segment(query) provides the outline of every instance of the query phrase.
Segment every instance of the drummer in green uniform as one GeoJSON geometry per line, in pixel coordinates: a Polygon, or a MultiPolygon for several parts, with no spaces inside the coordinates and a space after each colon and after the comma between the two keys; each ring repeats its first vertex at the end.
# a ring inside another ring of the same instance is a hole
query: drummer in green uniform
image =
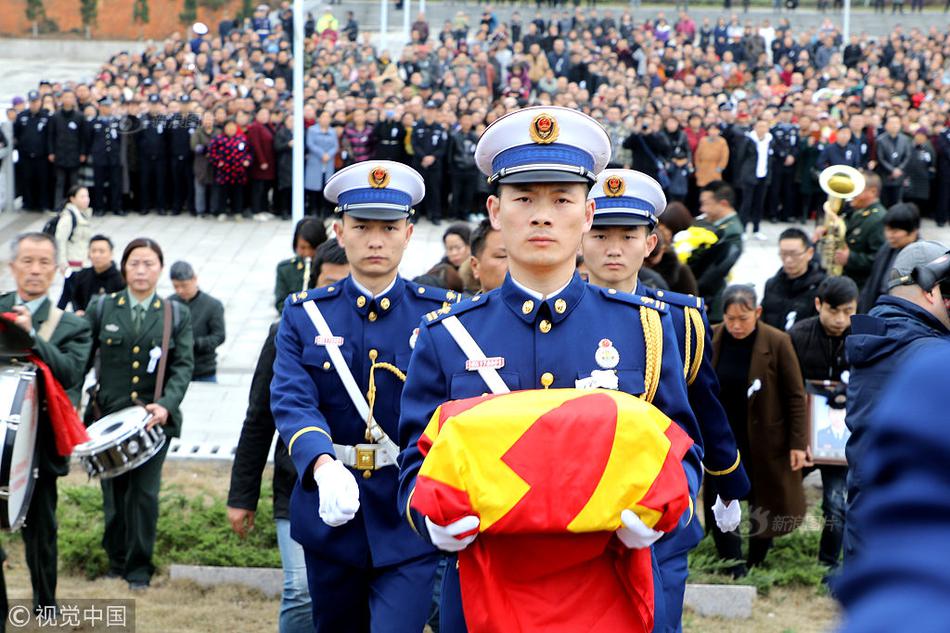
{"type": "Polygon", "coordinates": [[[321,221],[313,218],[306,218],[299,221],[295,228],[293,240],[294,257],[280,262],[277,267],[275,290],[275,306],[279,314],[282,312],[287,296],[293,293],[297,293],[312,287],[309,283],[309,276],[312,271],[305,271],[306,261],[309,257],[312,266],[316,249],[328,239],[325,227],[321,221]]]}
{"type": "MultiPolygon", "coordinates": [[[[187,307],[177,302],[167,302],[155,293],[163,266],[163,254],[158,244],[147,238],[138,238],[127,244],[121,260],[121,270],[128,287],[118,292],[97,297],[90,305],[85,316],[91,326],[94,348],[101,352],[98,386],[93,405],[96,419],[134,405],[143,405],[152,416],[148,426],[162,425],[167,438],[179,437],[182,421],[179,407],[191,379],[193,370],[193,334],[190,313],[187,307]],[[163,350],[163,335],[167,318],[172,320],[167,350],[163,350]],[[162,390],[156,398],[156,383],[161,372],[163,355],[165,359],[162,390]]],[[[161,451],[141,466],[117,477],[102,481],[105,521],[103,544],[109,559],[109,576],[125,578],[133,590],[147,588],[154,570],[151,559],[155,541],[158,515],[158,498],[162,466],[169,446],[167,441],[161,451]]]]}
{"type": "MultiPolygon", "coordinates": [[[[16,284],[16,291],[0,295],[0,313],[16,313],[14,323],[29,333],[32,353],[49,366],[53,375],[67,393],[74,404],[78,404],[86,365],[91,346],[89,327],[82,318],[57,309],[47,295],[57,271],[57,245],[49,235],[42,233],[24,233],[14,240],[10,268],[16,284]]],[[[57,526],[56,522],[57,478],[69,474],[68,456],[61,456],[57,449],[45,399],[39,410],[36,445],[38,473],[22,532],[27,563],[31,576],[34,607],[56,606],[55,594],[57,581],[57,526]]],[[[0,598],[3,621],[6,620],[6,594],[2,568],[0,563],[0,598]]],[[[5,557],[0,549],[0,562],[5,557]]],[[[1,349],[5,354],[13,351],[1,349]]]]}

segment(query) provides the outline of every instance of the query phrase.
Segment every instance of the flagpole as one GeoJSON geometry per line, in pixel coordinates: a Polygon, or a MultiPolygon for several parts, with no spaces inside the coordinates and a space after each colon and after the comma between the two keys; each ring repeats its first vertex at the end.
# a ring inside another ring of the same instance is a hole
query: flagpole
{"type": "Polygon", "coordinates": [[[302,219],[304,214],[304,154],[305,140],[303,107],[304,101],[303,95],[304,61],[304,0],[294,0],[293,7],[293,22],[294,26],[293,41],[293,118],[292,177],[292,218],[295,223],[302,219]]]}

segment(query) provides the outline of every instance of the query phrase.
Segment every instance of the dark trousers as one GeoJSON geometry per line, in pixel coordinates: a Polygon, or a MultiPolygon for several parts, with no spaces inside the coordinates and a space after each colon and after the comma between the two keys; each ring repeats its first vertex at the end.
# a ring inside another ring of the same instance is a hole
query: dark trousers
{"type": "Polygon", "coordinates": [[[51,208],[52,202],[49,195],[50,191],[49,184],[49,163],[45,155],[32,158],[21,156],[18,165],[20,169],[20,191],[22,196],[24,209],[37,211],[51,208]]]}
{"type": "Polygon", "coordinates": [[[193,181],[192,163],[190,155],[185,157],[172,157],[170,163],[169,174],[171,193],[171,210],[175,213],[190,209],[191,204],[193,181]]]}
{"type": "Polygon", "coordinates": [[[116,212],[122,210],[122,169],[121,165],[110,166],[93,163],[93,167],[96,197],[93,202],[93,210],[101,212],[116,212]]]}
{"type": "Polygon", "coordinates": [[[743,231],[751,221],[754,232],[758,232],[760,228],[760,224],[762,217],[766,194],[768,189],[768,179],[761,178],[756,180],[754,187],[744,189],[739,213],[743,226],[743,231]]]}
{"type": "Polygon", "coordinates": [[[430,612],[435,575],[440,556],[431,554],[396,565],[378,568],[356,568],[318,556],[314,551],[304,548],[309,589],[312,600],[314,633],[417,633],[423,630],[430,612]]]}
{"type": "Polygon", "coordinates": [[[58,555],[56,510],[58,494],[57,489],[57,475],[41,470],[35,483],[25,524],[22,530],[26,561],[30,572],[33,594],[34,607],[54,606],[57,581],[57,563],[58,555]]]}
{"type": "Polygon", "coordinates": [[[903,185],[900,181],[895,183],[886,179],[882,188],[880,199],[882,204],[887,208],[888,208],[902,201],[903,195],[903,185]]]}
{"type": "Polygon", "coordinates": [[[292,200],[291,195],[292,189],[288,186],[287,188],[277,189],[274,194],[274,210],[282,217],[290,217],[292,200]]]}
{"type": "Polygon", "coordinates": [[[237,216],[243,212],[244,198],[244,184],[214,184],[215,193],[213,197],[216,204],[215,213],[219,215],[225,213],[230,201],[230,215],[237,216]]]}
{"type": "Polygon", "coordinates": [[[463,172],[457,171],[451,173],[452,209],[452,213],[455,218],[461,219],[465,219],[467,215],[473,212],[473,206],[476,184],[476,180],[478,176],[477,172],[463,172]]]}
{"type": "Polygon", "coordinates": [[[156,538],[159,506],[159,493],[162,468],[169,445],[167,440],[161,451],[141,466],[125,474],[101,482],[104,503],[105,527],[102,543],[109,560],[110,570],[121,575],[129,582],[148,582],[155,570],[152,560],[152,555],[156,538]]]}
{"type": "Polygon", "coordinates": [[[62,208],[66,200],[65,195],[68,189],[77,183],[78,167],[74,168],[61,167],[57,165],[55,169],[54,209],[58,210],[62,208]]]}
{"type": "Polygon", "coordinates": [[[778,165],[773,165],[773,174],[768,195],[768,215],[771,220],[788,221],[794,218],[799,208],[796,203],[795,166],[789,167],[784,166],[784,161],[780,161],[778,165]]]}
{"type": "Polygon", "coordinates": [[[140,200],[139,211],[144,213],[153,210],[164,210],[166,206],[165,188],[166,184],[166,167],[164,157],[146,157],[142,156],[139,162],[140,192],[140,200]]]}
{"type": "Polygon", "coordinates": [[[935,211],[934,216],[939,227],[945,225],[950,217],[950,173],[942,176],[938,174],[936,196],[934,206],[935,211]]]}
{"type": "MultiPolygon", "coordinates": [[[[726,533],[721,531],[716,524],[715,517],[712,510],[716,497],[719,493],[718,486],[709,478],[703,482],[704,522],[707,531],[712,533],[714,543],[719,557],[724,560],[738,561],[729,571],[735,575],[744,574],[745,570],[763,563],[774,539],[759,537],[754,534],[750,535],[748,547],[748,556],[744,557],[742,551],[742,537],[740,532],[742,525],[734,531],[726,533]]],[[[750,529],[754,530],[758,527],[765,527],[750,524],[750,529]]]]}
{"type": "Polygon", "coordinates": [[[419,172],[424,178],[426,195],[421,204],[423,213],[430,221],[437,221],[441,220],[442,214],[442,170],[441,166],[438,162],[427,168],[419,168],[419,172]]]}
{"type": "Polygon", "coordinates": [[[309,190],[305,190],[305,214],[309,216],[314,216],[322,219],[326,217],[329,210],[329,205],[324,196],[322,191],[309,190]]]}
{"type": "Polygon", "coordinates": [[[251,211],[255,213],[267,212],[271,209],[268,203],[268,194],[272,189],[274,184],[274,180],[258,180],[256,179],[251,181],[251,211]]]}
{"type": "Polygon", "coordinates": [[[825,465],[819,467],[822,479],[823,491],[822,507],[824,522],[820,541],[819,556],[819,561],[833,568],[837,566],[842,548],[847,497],[847,466],[840,466],[825,465]]]}

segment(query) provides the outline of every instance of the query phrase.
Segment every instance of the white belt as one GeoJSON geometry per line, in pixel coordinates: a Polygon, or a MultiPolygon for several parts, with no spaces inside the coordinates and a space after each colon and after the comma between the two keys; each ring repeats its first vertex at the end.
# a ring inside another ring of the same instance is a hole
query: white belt
{"type": "Polygon", "coordinates": [[[377,470],[384,467],[397,465],[395,457],[380,444],[358,444],[353,446],[333,444],[333,448],[337,458],[347,466],[357,470],[366,471],[377,470]]]}

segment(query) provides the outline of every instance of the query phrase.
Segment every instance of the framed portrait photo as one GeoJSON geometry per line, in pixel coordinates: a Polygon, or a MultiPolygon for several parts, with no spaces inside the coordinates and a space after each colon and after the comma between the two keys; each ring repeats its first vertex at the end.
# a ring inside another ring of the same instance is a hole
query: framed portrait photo
{"type": "Polygon", "coordinates": [[[809,436],[813,459],[816,464],[847,465],[845,449],[850,433],[846,425],[845,386],[841,383],[833,381],[806,381],[810,427],[809,436]]]}

